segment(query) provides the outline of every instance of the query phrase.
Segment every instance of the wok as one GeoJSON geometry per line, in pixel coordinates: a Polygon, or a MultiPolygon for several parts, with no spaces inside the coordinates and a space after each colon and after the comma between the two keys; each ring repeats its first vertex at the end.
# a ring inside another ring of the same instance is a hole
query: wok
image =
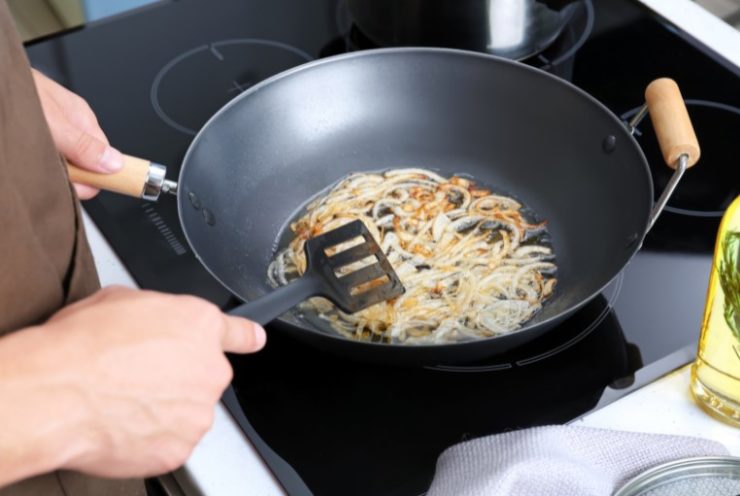
{"type": "Polygon", "coordinates": [[[670,185],[654,207],[652,181],[645,157],[627,127],[605,107],[578,88],[537,69],[489,55],[449,49],[399,48],[366,51],[319,60],[286,71],[250,88],[215,114],[197,135],[183,160],[178,183],[165,180],[162,166],[133,158],[123,172],[106,177],[70,169],[73,180],[153,199],[163,190],[177,193],[180,220],[190,246],[207,269],[235,295],[247,302],[272,290],[265,275],[282,233],[308,199],[352,172],[423,166],[444,175],[467,174],[482,184],[515,196],[547,221],[558,264],[558,283],[555,293],[536,316],[517,332],[475,341],[452,344],[410,346],[365,342],[344,338],[319,321],[288,312],[273,327],[314,345],[356,359],[388,363],[459,363],[501,353],[539,337],[590,301],[617,275],[635,253],[684,170],[698,161],[699,149],[678,89],[671,80],[657,80],[648,87],[641,119],[649,108],[667,163],[677,168],[670,185]]]}

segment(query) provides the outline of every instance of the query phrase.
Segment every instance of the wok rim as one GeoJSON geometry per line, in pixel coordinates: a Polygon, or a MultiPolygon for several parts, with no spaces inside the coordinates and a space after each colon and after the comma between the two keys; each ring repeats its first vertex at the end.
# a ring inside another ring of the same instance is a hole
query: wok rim
{"type": "MultiPolygon", "coordinates": [[[[636,150],[641,162],[643,174],[648,184],[649,205],[654,205],[654,186],[649,164],[640,146],[619,117],[601,102],[572,83],[540,69],[495,55],[459,49],[435,47],[392,47],[351,52],[313,60],[278,73],[252,86],[227,103],[211,116],[198,132],[191,142],[182,161],[177,184],[184,185],[183,179],[195,149],[213,122],[232,107],[273,83],[320,66],[359,58],[401,54],[425,53],[474,58],[512,66],[519,70],[536,74],[540,77],[549,78],[552,84],[559,84],[587,100],[615,123],[627,142],[636,150]]],[[[564,321],[600,294],[625,268],[640,249],[649,230],[650,209],[645,214],[640,236],[633,244],[623,266],[607,280],[579,302],[542,321],[506,333],[470,341],[435,344],[413,344],[381,343],[351,339],[338,334],[330,334],[310,326],[299,326],[280,317],[273,320],[270,324],[278,323],[283,327],[289,327],[301,332],[309,332],[323,339],[330,339],[348,346],[358,345],[375,347],[379,350],[392,350],[399,353],[414,353],[421,349],[432,350],[461,350],[520,334],[531,333],[544,327],[553,327],[564,321]]],[[[242,303],[249,302],[240,293],[235,291],[203,261],[197,248],[191,240],[185,225],[183,211],[185,205],[184,192],[177,195],[178,218],[186,240],[196,258],[209,274],[242,303]]],[[[526,340],[514,348],[526,344],[526,340]]],[[[184,191],[180,185],[179,191],[184,191]]]]}

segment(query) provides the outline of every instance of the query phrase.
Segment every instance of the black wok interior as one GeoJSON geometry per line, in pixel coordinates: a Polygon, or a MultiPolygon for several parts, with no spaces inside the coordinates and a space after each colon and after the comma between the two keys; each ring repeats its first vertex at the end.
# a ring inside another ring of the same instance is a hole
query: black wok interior
{"type": "Polygon", "coordinates": [[[595,296],[623,267],[638,248],[645,232],[652,200],[652,184],[643,154],[617,118],[592,98],[576,88],[534,68],[486,55],[451,50],[406,48],[360,52],[306,64],[251,88],[214,116],[191,145],[180,175],[179,207],[181,220],[189,241],[203,263],[226,287],[247,301],[270,291],[266,275],[281,230],[308,198],[352,172],[407,167],[426,167],[445,175],[468,174],[483,184],[515,196],[547,221],[557,258],[559,280],[555,295],[524,329],[508,335],[455,345],[409,346],[374,344],[345,339],[286,314],[279,326],[320,346],[365,359],[395,362],[460,362],[502,352],[540,335],[595,296]],[[603,144],[610,135],[616,141],[612,151],[603,144]]]}

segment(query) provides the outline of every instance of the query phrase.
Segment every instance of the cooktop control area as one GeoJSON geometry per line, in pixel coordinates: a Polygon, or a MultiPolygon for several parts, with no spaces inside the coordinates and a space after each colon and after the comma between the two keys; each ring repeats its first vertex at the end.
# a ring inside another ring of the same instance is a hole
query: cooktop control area
{"type": "MultiPolygon", "coordinates": [[[[522,61],[570,81],[598,99],[620,118],[628,121],[642,104],[644,88],[654,78],[668,76],[679,82],[702,147],[702,161],[690,169],[634,259],[597,298],[553,331],[514,352],[473,363],[407,368],[358,363],[315,350],[270,327],[267,348],[255,356],[233,357],[236,394],[247,419],[264,442],[290,465],[313,493],[325,495],[419,495],[428,488],[439,452],[461,440],[528,426],[565,422],[591,409],[606,387],[621,388],[630,385],[635,371],[697,340],[716,231],[724,209],[740,191],[740,173],[730,146],[740,132],[740,73],[634,0],[579,0],[575,2],[549,2],[556,9],[572,3],[569,24],[547,49],[522,61]]],[[[32,64],[89,100],[112,143],[124,151],[168,165],[168,176],[174,180],[190,141],[210,116],[224,104],[264,78],[305,62],[349,51],[376,48],[356,25],[344,0],[184,0],[156,3],[27,45],[32,64]]],[[[150,203],[104,193],[84,206],[141,287],[202,296],[227,309],[238,302],[207,273],[193,255],[180,228],[174,197],[150,203]]],[[[645,119],[635,133],[651,168],[656,196],[663,190],[671,172],[662,162],[650,121],[645,119]]]]}

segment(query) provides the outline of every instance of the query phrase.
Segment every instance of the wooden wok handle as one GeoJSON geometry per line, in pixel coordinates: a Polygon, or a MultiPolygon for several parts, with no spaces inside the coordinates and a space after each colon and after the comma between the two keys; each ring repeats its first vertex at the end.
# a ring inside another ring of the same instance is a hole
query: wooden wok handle
{"type": "Polygon", "coordinates": [[[668,78],[661,78],[653,81],[646,87],[645,98],[656,135],[665,161],[668,166],[675,169],[680,156],[685,154],[688,158],[687,167],[693,166],[700,158],[700,147],[681,93],[676,82],[668,78]]]}
{"type": "Polygon", "coordinates": [[[79,168],[67,162],[67,166],[69,177],[72,182],[88,185],[100,189],[138,198],[157,200],[161,191],[176,193],[176,183],[165,179],[166,167],[137,157],[123,154],[124,166],[120,171],[110,174],[97,173],[79,168]]]}

